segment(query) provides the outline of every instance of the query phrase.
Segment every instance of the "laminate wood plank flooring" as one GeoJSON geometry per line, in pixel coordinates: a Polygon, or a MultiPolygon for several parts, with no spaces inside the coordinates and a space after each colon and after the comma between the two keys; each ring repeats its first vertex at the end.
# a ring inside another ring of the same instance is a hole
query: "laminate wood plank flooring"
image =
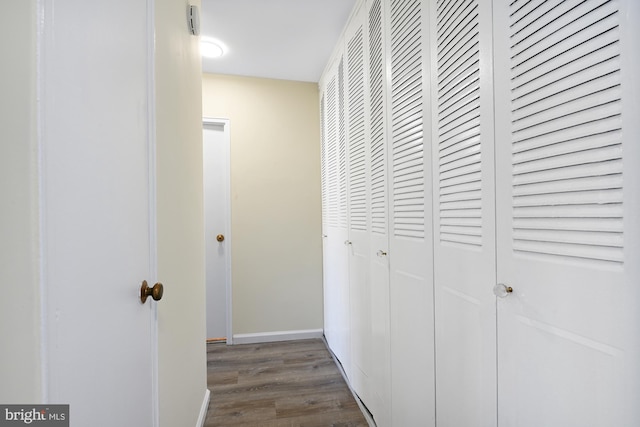
{"type": "Polygon", "coordinates": [[[345,427],[366,427],[368,424],[323,341],[319,339],[228,346],[223,343],[207,343],[208,387],[211,391],[211,399],[204,427],[250,426],[269,427],[322,427],[326,426],[345,427]]]}

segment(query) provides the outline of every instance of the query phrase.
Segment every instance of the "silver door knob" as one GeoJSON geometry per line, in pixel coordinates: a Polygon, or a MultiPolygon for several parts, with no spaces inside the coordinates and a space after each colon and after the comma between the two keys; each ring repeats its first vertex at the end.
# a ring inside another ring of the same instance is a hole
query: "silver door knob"
{"type": "Polygon", "coordinates": [[[344,243],[346,245],[352,245],[352,242],[348,240],[345,240],[344,243]]]}
{"type": "Polygon", "coordinates": [[[382,250],[378,250],[376,254],[377,254],[378,257],[382,257],[387,255],[387,252],[382,250]]]}
{"type": "Polygon", "coordinates": [[[507,296],[511,293],[513,292],[513,288],[504,284],[500,283],[501,284],[498,284],[493,287],[493,291],[494,295],[498,297],[503,298],[507,296]]]}

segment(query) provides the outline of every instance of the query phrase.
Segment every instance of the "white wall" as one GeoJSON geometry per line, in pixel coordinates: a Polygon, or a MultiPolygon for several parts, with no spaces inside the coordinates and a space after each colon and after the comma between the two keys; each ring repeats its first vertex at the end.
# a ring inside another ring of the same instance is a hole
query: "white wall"
{"type": "Polygon", "coordinates": [[[165,285],[165,296],[158,307],[159,353],[159,402],[161,426],[194,426],[206,391],[204,246],[201,103],[201,63],[197,38],[188,33],[186,14],[188,4],[199,5],[200,1],[170,0],[156,0],[156,43],[157,183],[158,277],[165,285]]]}
{"type": "Polygon", "coordinates": [[[41,402],[39,278],[39,246],[35,95],[35,61],[36,55],[35,0],[0,2],[0,53],[3,65],[0,69],[0,272],[0,403],[41,402]]]}
{"type": "Polygon", "coordinates": [[[203,113],[206,117],[230,119],[231,157],[232,264],[233,310],[233,334],[322,329],[322,271],[321,215],[318,89],[316,84],[278,80],[204,74],[203,79],[203,113]]]}
{"type": "MultiPolygon", "coordinates": [[[[158,184],[158,247],[159,275],[167,285],[166,296],[159,307],[159,327],[160,413],[162,426],[195,425],[206,389],[206,374],[204,298],[204,276],[202,228],[201,73],[197,39],[188,34],[186,23],[186,2],[182,0],[157,0],[156,5],[157,44],[158,184]]],[[[0,382],[0,403],[37,403],[42,401],[40,342],[39,237],[38,173],[36,106],[36,0],[0,3],[0,53],[6,66],[0,67],[0,221],[0,382]]]]}

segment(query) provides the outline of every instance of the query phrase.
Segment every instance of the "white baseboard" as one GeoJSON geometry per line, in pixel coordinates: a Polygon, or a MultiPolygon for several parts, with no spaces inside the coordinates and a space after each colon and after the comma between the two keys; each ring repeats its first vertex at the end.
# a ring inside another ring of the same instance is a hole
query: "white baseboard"
{"type": "Polygon", "coordinates": [[[233,344],[247,344],[294,340],[304,339],[323,338],[323,329],[311,329],[309,330],[280,331],[244,334],[233,334],[233,344]]]}
{"type": "Polygon", "coordinates": [[[203,427],[205,422],[209,404],[210,400],[210,390],[207,389],[205,393],[204,397],[197,422],[196,427],[203,427]]]}

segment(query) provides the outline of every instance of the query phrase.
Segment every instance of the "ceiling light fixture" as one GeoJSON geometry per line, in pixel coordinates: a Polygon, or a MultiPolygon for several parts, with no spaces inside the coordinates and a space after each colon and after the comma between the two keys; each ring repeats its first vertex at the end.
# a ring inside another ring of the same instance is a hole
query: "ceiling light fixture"
{"type": "Polygon", "coordinates": [[[202,57],[209,58],[217,58],[222,56],[227,52],[223,45],[219,42],[215,40],[206,38],[202,38],[200,44],[200,49],[202,57]]]}

